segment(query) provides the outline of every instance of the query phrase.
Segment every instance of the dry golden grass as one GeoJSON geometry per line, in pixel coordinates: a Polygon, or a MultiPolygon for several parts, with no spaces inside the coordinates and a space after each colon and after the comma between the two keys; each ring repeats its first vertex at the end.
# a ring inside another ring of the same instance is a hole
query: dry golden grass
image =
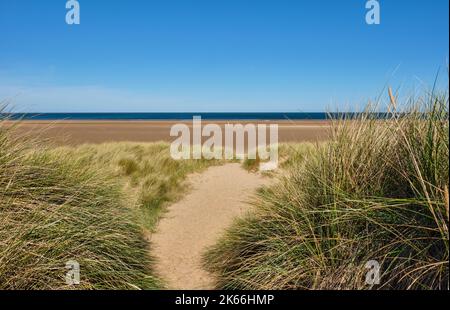
{"type": "Polygon", "coordinates": [[[220,242],[208,252],[205,258],[206,267],[218,275],[218,288],[237,289],[449,289],[448,185],[449,175],[448,95],[430,95],[425,99],[409,104],[400,111],[394,95],[389,90],[390,112],[385,120],[380,120],[375,109],[369,106],[366,112],[348,119],[335,120],[329,134],[329,142],[316,146],[313,152],[303,151],[288,165],[289,174],[281,179],[278,185],[261,190],[255,202],[255,213],[237,222],[220,242]],[[381,283],[370,287],[365,282],[366,270],[365,263],[376,259],[381,265],[381,283]]]}
{"type": "Polygon", "coordinates": [[[183,180],[187,174],[219,162],[213,161],[176,161],[170,158],[169,145],[164,143],[154,144],[118,143],[52,148],[42,146],[42,142],[13,134],[14,126],[2,126],[0,120],[0,289],[155,289],[164,285],[153,275],[152,261],[148,254],[149,246],[144,237],[147,231],[153,229],[165,205],[179,198],[184,191],[183,180]],[[69,259],[80,263],[81,284],[69,287],[65,281],[66,263],[69,259]]]}
{"type": "Polygon", "coordinates": [[[219,160],[173,160],[170,155],[170,144],[165,142],[153,143],[114,142],[102,144],[89,144],[76,147],[58,147],[48,152],[62,154],[76,159],[83,165],[87,165],[95,169],[106,171],[110,177],[119,180],[124,188],[124,192],[127,197],[127,204],[137,211],[142,225],[149,230],[153,230],[156,223],[164,208],[169,202],[173,202],[180,198],[187,189],[187,185],[183,182],[189,173],[198,172],[212,165],[221,164],[219,160]]]}

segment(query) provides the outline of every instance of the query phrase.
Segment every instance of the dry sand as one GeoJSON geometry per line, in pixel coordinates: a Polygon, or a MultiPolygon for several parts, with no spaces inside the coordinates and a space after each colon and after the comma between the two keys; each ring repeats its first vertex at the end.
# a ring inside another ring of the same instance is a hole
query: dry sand
{"type": "Polygon", "coordinates": [[[243,215],[251,207],[246,203],[258,187],[268,184],[271,179],[243,170],[237,162],[221,166],[212,167],[200,174],[193,174],[188,179],[193,189],[182,200],[170,206],[168,211],[161,220],[156,231],[151,238],[153,249],[152,254],[157,258],[156,271],[166,283],[169,289],[214,289],[214,278],[202,268],[201,263],[202,255],[208,247],[213,245],[223,234],[226,228],[230,226],[235,218],[243,215]]]}
{"type": "MultiPolygon", "coordinates": [[[[88,143],[119,142],[119,141],[140,142],[172,141],[176,138],[170,136],[170,129],[173,124],[180,122],[168,121],[56,121],[52,122],[46,121],[23,121],[18,128],[19,133],[30,133],[34,135],[38,133],[40,138],[49,140],[51,142],[58,145],[74,145],[88,143]]],[[[324,140],[330,123],[326,121],[311,121],[257,121],[258,124],[279,124],[279,142],[298,142],[324,140]]],[[[256,123],[247,121],[209,121],[203,120],[203,125],[213,122],[222,126],[227,123],[256,123]]],[[[192,122],[181,122],[186,124],[191,127],[192,122]]]]}

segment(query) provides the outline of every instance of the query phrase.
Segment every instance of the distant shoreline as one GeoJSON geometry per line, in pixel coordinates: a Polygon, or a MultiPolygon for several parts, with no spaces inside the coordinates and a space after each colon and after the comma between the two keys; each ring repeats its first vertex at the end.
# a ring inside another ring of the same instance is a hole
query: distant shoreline
{"type": "MultiPolygon", "coordinates": [[[[12,123],[33,124],[83,124],[87,125],[102,124],[150,124],[154,125],[163,124],[163,125],[179,123],[192,124],[192,119],[168,120],[149,119],[145,120],[107,120],[85,119],[76,120],[72,119],[59,119],[45,120],[29,119],[15,120],[9,119],[4,121],[5,124],[12,123]]],[[[332,120],[289,120],[267,119],[255,120],[257,119],[201,119],[202,123],[207,124],[211,123],[218,124],[235,124],[237,123],[246,124],[250,123],[255,124],[277,124],[280,126],[287,126],[291,125],[296,126],[328,126],[332,120]]]]}
{"type": "Polygon", "coordinates": [[[12,120],[53,121],[59,120],[82,121],[187,121],[191,120],[195,117],[199,116],[204,120],[225,121],[229,120],[246,121],[314,121],[330,120],[330,118],[337,118],[343,115],[354,115],[355,113],[346,112],[342,113],[310,112],[219,112],[165,112],[161,113],[4,113],[0,113],[0,119],[2,116],[12,120]]]}

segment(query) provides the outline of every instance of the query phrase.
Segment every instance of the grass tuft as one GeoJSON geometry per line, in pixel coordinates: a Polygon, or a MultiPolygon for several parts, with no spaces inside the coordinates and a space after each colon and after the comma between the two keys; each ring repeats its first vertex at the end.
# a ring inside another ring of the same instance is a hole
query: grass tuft
{"type": "Polygon", "coordinates": [[[304,150],[287,162],[288,172],[277,185],[261,190],[254,202],[257,211],[247,217],[238,221],[217,244],[205,256],[205,266],[218,276],[218,288],[233,289],[449,289],[449,260],[448,209],[449,151],[448,94],[439,95],[433,94],[417,102],[405,104],[401,110],[390,90],[389,118],[381,120],[375,116],[376,109],[369,106],[365,112],[348,118],[334,120],[327,143],[316,145],[311,152],[304,150]],[[381,266],[381,282],[377,285],[368,285],[365,281],[367,273],[366,263],[375,259],[381,266]]]}
{"type": "Polygon", "coordinates": [[[33,141],[26,137],[19,137],[14,130],[21,123],[9,123],[0,121],[0,289],[153,289],[164,287],[154,274],[152,268],[151,250],[146,237],[154,228],[166,205],[182,196],[186,188],[183,182],[187,174],[220,163],[217,161],[198,160],[176,161],[170,157],[169,143],[112,143],[71,147],[45,147],[41,141],[33,141]],[[74,260],[80,264],[80,284],[72,286],[66,285],[66,262],[74,260]]]}
{"type": "Polygon", "coordinates": [[[151,262],[147,254],[147,244],[143,237],[143,231],[131,209],[127,206],[119,183],[110,178],[100,170],[95,170],[75,158],[61,152],[51,152],[28,140],[15,138],[11,128],[0,125],[0,289],[151,289],[159,287],[159,283],[150,270],[151,262]],[[81,284],[72,286],[66,285],[66,262],[76,260],[80,265],[81,284]]]}

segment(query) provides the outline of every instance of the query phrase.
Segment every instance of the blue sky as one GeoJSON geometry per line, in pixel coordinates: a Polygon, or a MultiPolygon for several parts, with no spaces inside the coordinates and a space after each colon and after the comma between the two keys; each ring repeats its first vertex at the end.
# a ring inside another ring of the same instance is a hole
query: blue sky
{"type": "Polygon", "coordinates": [[[368,26],[365,22],[365,0],[150,0],[79,0],[81,11],[81,25],[68,26],[65,22],[65,0],[30,1],[26,0],[0,0],[0,98],[11,99],[17,111],[48,112],[107,112],[216,111],[322,111],[329,109],[354,107],[378,96],[387,82],[407,94],[432,83],[439,69],[445,81],[441,86],[446,88],[449,48],[449,0],[381,0],[381,24],[368,26]]]}

